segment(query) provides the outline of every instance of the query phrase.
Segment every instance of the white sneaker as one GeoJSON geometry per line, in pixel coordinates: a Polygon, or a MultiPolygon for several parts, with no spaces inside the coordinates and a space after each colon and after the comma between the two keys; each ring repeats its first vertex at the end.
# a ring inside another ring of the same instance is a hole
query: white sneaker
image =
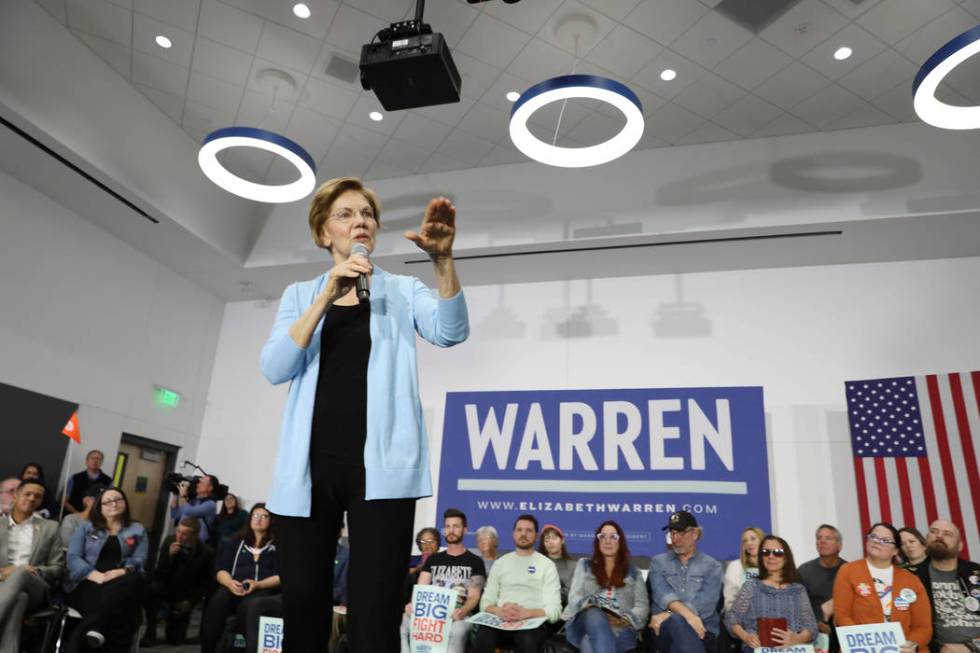
{"type": "Polygon", "coordinates": [[[105,638],[103,634],[95,630],[86,631],[85,637],[87,648],[99,648],[104,644],[105,638]]]}

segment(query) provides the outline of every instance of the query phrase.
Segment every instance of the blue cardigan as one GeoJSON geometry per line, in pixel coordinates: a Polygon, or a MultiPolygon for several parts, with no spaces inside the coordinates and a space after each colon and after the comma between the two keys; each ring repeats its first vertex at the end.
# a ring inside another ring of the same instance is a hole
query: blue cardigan
{"type": "MultiPolygon", "coordinates": [[[[370,325],[371,347],[368,365],[367,428],[364,456],[366,475],[365,499],[412,498],[432,495],[427,442],[419,397],[416,361],[416,333],[429,342],[445,348],[464,341],[470,331],[463,292],[444,300],[414,277],[390,274],[375,265],[371,279],[370,325]]],[[[325,285],[327,273],[313,280],[291,284],[284,291],[271,334],[261,353],[261,370],[271,384],[290,383],[282,425],[272,487],[267,504],[272,513],[308,518],[311,507],[310,444],[313,410],[318,379],[322,318],[305,350],[291,339],[288,329],[312,303],[325,285]]]]}

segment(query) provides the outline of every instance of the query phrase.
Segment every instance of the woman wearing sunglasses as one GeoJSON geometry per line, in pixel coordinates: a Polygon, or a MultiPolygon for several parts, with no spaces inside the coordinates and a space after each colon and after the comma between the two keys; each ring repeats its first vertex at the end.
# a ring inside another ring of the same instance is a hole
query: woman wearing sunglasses
{"type": "Polygon", "coordinates": [[[578,561],[572,578],[567,605],[561,617],[567,622],[566,639],[583,653],[621,653],[634,650],[637,646],[638,633],[644,628],[649,617],[649,600],[645,584],[638,568],[631,563],[629,550],[623,530],[615,521],[606,521],[597,529],[591,558],[583,558],[578,561]]]}
{"type": "Polygon", "coordinates": [[[889,621],[901,624],[906,641],[899,649],[904,653],[915,651],[917,647],[925,651],[932,636],[932,616],[928,597],[920,580],[913,574],[895,564],[901,540],[898,530],[892,524],[878,522],[866,534],[865,559],[847,563],[840,568],[835,581],[833,594],[836,626],[845,626],[876,623],[889,621]]]}
{"type": "Polygon", "coordinates": [[[746,580],[726,616],[726,624],[731,634],[743,642],[743,651],[747,652],[762,646],[781,646],[810,643],[817,631],[817,625],[807,593],[803,586],[789,544],[780,537],[768,535],[761,542],[758,559],[759,577],[746,580]]]}

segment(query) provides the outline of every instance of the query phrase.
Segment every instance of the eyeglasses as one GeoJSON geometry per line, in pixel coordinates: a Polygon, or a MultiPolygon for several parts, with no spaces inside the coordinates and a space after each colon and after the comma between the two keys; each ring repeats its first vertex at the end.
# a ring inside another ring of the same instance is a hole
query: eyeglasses
{"type": "Polygon", "coordinates": [[[375,219],[374,211],[370,208],[364,208],[357,212],[351,209],[342,209],[337,211],[329,216],[330,218],[342,223],[346,223],[353,219],[355,213],[357,213],[365,220],[371,220],[375,219]]]}
{"type": "Polygon", "coordinates": [[[121,503],[125,503],[125,499],[118,497],[119,498],[109,499],[101,502],[101,506],[107,506],[121,503]]]}
{"type": "Polygon", "coordinates": [[[771,556],[781,558],[785,556],[785,550],[780,548],[774,549],[762,548],[760,551],[760,555],[763,557],[767,557],[771,556]]]}
{"type": "Polygon", "coordinates": [[[619,541],[620,537],[618,533],[598,533],[596,536],[597,539],[601,541],[619,541]]]}
{"type": "Polygon", "coordinates": [[[257,513],[252,515],[252,520],[267,521],[272,517],[268,514],[261,513],[257,513]]]}
{"type": "Polygon", "coordinates": [[[873,534],[868,534],[866,538],[867,541],[876,543],[884,545],[896,545],[896,541],[892,539],[879,537],[873,534]]]}
{"type": "Polygon", "coordinates": [[[436,543],[436,540],[432,539],[421,539],[416,541],[416,544],[420,546],[426,544],[432,544],[436,543]]]}

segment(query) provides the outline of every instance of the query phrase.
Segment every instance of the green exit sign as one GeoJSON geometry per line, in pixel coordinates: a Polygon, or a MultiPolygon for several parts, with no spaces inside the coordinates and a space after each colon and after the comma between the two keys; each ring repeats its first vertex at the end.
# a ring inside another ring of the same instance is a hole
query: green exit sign
{"type": "Polygon", "coordinates": [[[155,386],[155,400],[158,405],[163,407],[174,408],[178,406],[181,397],[179,393],[170,389],[158,386],[155,386]]]}

